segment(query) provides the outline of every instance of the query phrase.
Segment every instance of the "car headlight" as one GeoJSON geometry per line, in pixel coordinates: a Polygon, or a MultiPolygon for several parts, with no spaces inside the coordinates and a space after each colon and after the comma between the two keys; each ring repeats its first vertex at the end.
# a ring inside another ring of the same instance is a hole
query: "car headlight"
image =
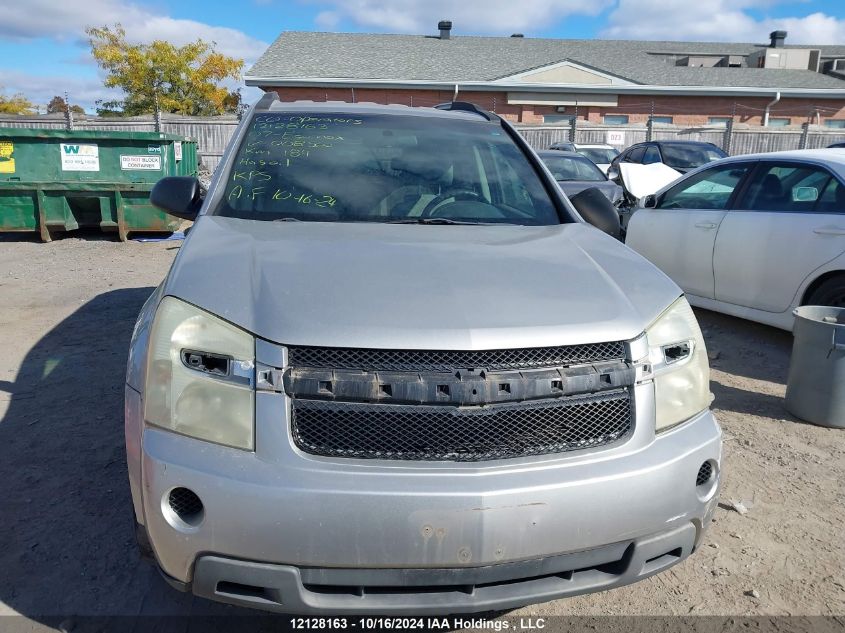
{"type": "Polygon", "coordinates": [[[173,297],[165,297],[158,306],[150,336],[144,403],[145,422],[185,435],[233,447],[250,450],[254,449],[254,374],[255,340],[250,334],[194,306],[173,297]]]}
{"type": "Polygon", "coordinates": [[[656,410],[656,431],[661,431],[680,423],[709,407],[711,399],[709,385],[709,363],[702,333],[692,310],[685,297],[680,297],[645,331],[648,345],[648,362],[654,382],[656,410]]]}

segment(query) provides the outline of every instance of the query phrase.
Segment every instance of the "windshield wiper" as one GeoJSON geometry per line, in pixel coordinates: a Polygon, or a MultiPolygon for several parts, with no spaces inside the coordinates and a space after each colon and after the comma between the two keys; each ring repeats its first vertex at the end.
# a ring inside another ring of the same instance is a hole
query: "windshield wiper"
{"type": "Polygon", "coordinates": [[[412,224],[435,225],[491,225],[504,224],[502,223],[497,223],[474,221],[469,221],[455,220],[447,218],[408,218],[404,219],[387,221],[388,224],[412,224]]]}
{"type": "Polygon", "coordinates": [[[302,222],[303,220],[293,217],[281,217],[283,218],[278,218],[272,221],[277,222],[302,222]]]}

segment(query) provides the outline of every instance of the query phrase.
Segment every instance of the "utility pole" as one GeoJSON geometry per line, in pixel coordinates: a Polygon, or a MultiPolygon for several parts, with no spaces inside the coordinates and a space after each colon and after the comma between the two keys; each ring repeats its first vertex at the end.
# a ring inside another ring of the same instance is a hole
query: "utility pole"
{"type": "Polygon", "coordinates": [[[723,138],[723,146],[722,148],[725,153],[730,154],[732,141],[732,132],[735,118],[736,114],[736,102],[733,103],[731,117],[727,123],[723,138]]]}
{"type": "Polygon", "coordinates": [[[74,130],[74,123],[73,114],[70,107],[69,98],[67,91],[65,91],[64,94],[65,110],[66,128],[70,131],[74,130]]]}
{"type": "Polygon", "coordinates": [[[653,99],[650,103],[650,111],[646,126],[646,141],[653,141],[653,136],[654,115],[655,111],[654,103],[653,99]]]}
{"type": "Polygon", "coordinates": [[[158,92],[156,89],[154,92],[154,119],[155,131],[160,133],[162,128],[162,118],[160,109],[159,105],[158,92]]]}

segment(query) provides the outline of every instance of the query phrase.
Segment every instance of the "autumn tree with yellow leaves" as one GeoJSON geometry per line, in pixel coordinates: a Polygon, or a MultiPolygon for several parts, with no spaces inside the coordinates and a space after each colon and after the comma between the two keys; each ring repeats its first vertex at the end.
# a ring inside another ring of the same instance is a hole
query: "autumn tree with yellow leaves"
{"type": "Polygon", "coordinates": [[[93,57],[106,73],[105,86],[123,90],[124,100],[100,103],[98,111],[102,114],[119,112],[128,116],[152,113],[158,108],[161,112],[206,116],[235,111],[240,101],[238,93],[231,91],[220,83],[227,79],[239,80],[244,61],[223,55],[214,50],[215,44],[200,39],[183,46],[176,46],[166,41],[156,40],[148,44],[134,44],[127,42],[125,30],[118,24],[113,27],[90,27],[86,29],[93,57]]]}
{"type": "Polygon", "coordinates": [[[6,95],[0,92],[0,114],[33,114],[35,111],[35,106],[20,93],[10,95],[6,95]]]}

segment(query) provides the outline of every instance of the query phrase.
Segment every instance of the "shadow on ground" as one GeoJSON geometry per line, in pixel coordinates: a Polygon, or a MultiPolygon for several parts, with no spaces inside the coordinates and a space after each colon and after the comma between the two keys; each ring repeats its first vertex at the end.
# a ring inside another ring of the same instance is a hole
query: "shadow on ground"
{"type": "MultiPolygon", "coordinates": [[[[117,230],[104,230],[97,228],[83,227],[78,229],[67,231],[52,231],[50,235],[53,242],[59,242],[63,240],[78,239],[93,242],[103,241],[108,242],[120,242],[117,230]]],[[[38,232],[0,232],[0,243],[22,242],[43,243],[38,232]]],[[[129,232],[129,239],[146,238],[164,240],[173,234],[167,230],[158,232],[129,232]]]]}
{"type": "MultiPolygon", "coordinates": [[[[153,287],[109,291],[88,302],[41,338],[28,353],[14,381],[0,382],[0,391],[11,394],[10,406],[0,422],[0,604],[39,622],[54,624],[70,616],[201,615],[244,614],[248,611],[193,598],[169,588],[150,565],[139,560],[134,541],[132,508],[127,479],[123,437],[123,389],[128,345],[136,316],[153,287]]],[[[17,618],[4,618],[0,628],[7,630],[17,618]]],[[[86,630],[82,619],[73,630],[86,630]]]]}
{"type": "Polygon", "coordinates": [[[704,334],[709,354],[717,356],[710,361],[713,367],[727,373],[748,378],[782,384],[786,384],[792,341],[792,336],[790,332],[750,321],[702,309],[696,308],[695,312],[704,334]]]}
{"type": "Polygon", "coordinates": [[[793,337],[790,332],[742,319],[698,308],[695,312],[703,331],[710,356],[711,369],[733,376],[731,385],[720,382],[716,371],[711,372],[711,389],[715,397],[712,407],[742,414],[748,414],[801,424],[809,424],[788,413],[784,397],[780,395],[787,382],[793,337]],[[767,386],[753,381],[762,381],[773,384],[767,386]],[[779,393],[766,393],[765,389],[779,393]]]}

